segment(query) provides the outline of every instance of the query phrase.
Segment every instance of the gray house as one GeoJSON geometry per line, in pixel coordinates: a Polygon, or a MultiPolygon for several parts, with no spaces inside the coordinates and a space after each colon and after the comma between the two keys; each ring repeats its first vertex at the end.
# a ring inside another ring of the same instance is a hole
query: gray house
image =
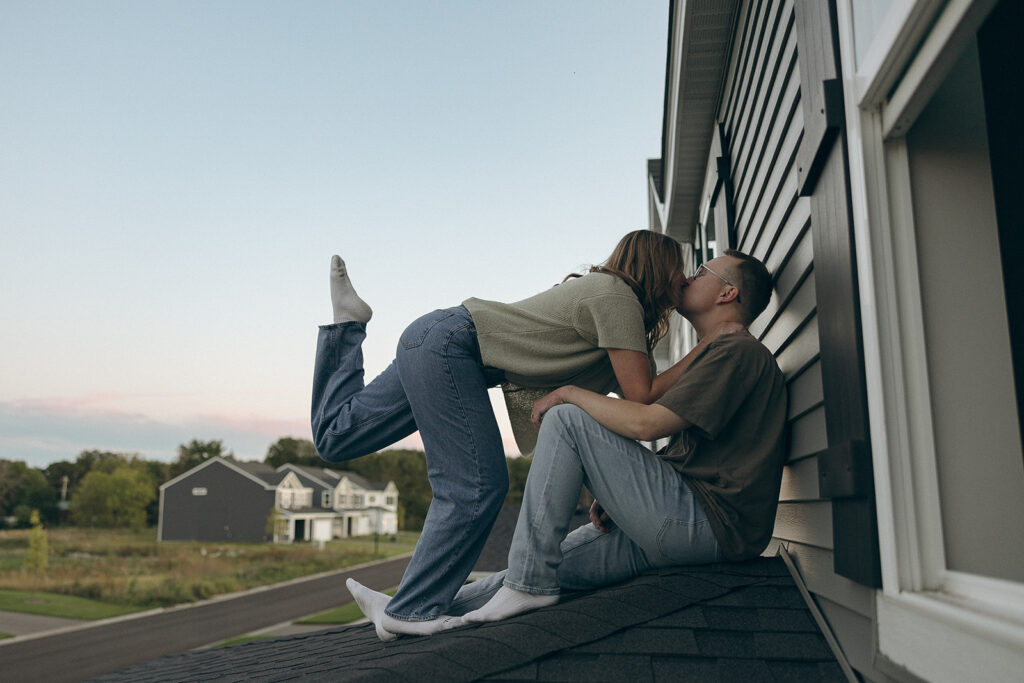
{"type": "Polygon", "coordinates": [[[192,540],[230,542],[260,542],[325,541],[346,536],[396,533],[398,492],[393,482],[372,483],[353,473],[286,464],[276,469],[259,462],[238,462],[215,456],[162,485],[160,489],[158,541],[192,540]]]}
{"type": "Polygon", "coordinates": [[[258,542],[270,539],[266,531],[268,518],[275,505],[278,487],[285,475],[277,473],[273,468],[259,463],[243,463],[216,457],[212,458],[160,486],[158,541],[188,540],[234,542],[258,542]]]}
{"type": "MultiPolygon", "coordinates": [[[[1021,268],[1014,258],[1023,255],[1019,191],[1023,155],[1019,117],[1022,11],[1020,0],[676,0],[671,6],[661,157],[647,163],[650,227],[686,242],[692,266],[734,247],[765,260],[775,277],[773,301],[751,330],[774,352],[789,384],[789,455],[771,552],[783,552],[821,611],[839,654],[864,680],[1020,681],[1024,666],[1024,467],[1021,444],[1024,368],[1021,268]]],[[[695,342],[681,324],[660,351],[662,363],[675,360],[695,342]]]]}

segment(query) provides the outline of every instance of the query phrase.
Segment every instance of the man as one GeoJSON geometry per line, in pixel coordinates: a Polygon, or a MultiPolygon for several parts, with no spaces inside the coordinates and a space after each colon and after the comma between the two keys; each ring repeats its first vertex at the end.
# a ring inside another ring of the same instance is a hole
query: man
{"type": "MultiPolygon", "coordinates": [[[[533,419],[540,433],[506,570],[463,587],[453,601],[451,626],[475,622],[494,621],[557,602],[560,591],[590,589],[617,582],[654,567],[745,559],[759,555],[771,537],[785,456],[783,445],[786,411],[785,381],[771,353],[747,331],[747,327],[765,308],[771,293],[771,278],[761,261],[732,250],[673,282],[677,311],[690,321],[701,340],[681,377],[657,402],[647,405],[601,395],[571,386],[560,388],[535,403],[533,419]],[[589,524],[566,535],[583,484],[595,495],[589,524]],[[668,436],[673,437],[663,453],[654,453],[636,441],[652,441],[668,436]]],[[[353,593],[368,617],[385,597],[355,584],[353,593]]]]}

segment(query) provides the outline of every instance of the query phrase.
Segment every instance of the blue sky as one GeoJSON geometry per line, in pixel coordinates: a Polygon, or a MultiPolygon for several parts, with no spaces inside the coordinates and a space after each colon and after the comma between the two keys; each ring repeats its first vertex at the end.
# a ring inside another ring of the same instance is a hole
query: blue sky
{"type": "Polygon", "coordinates": [[[603,261],[623,232],[647,226],[645,159],[659,155],[668,3],[611,1],[279,2],[60,2],[4,0],[0,10],[0,308],[0,457],[42,466],[92,448],[134,452],[166,461],[189,439],[219,439],[243,459],[261,459],[278,436],[309,437],[309,399],[316,326],[330,321],[328,266],[331,253],[343,255],[358,291],[375,310],[365,351],[368,378],[386,367],[403,326],[425,311],[477,297],[511,301],[535,294],[583,265],[603,261]]]}

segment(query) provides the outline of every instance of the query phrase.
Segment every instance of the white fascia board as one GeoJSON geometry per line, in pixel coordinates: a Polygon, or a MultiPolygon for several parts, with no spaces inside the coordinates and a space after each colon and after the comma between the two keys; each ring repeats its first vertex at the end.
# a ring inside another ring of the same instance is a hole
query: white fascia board
{"type": "Polygon", "coordinates": [[[674,15],[669,19],[673,22],[672,43],[667,46],[671,57],[668,61],[667,86],[664,123],[664,142],[662,162],[662,200],[659,204],[663,231],[667,231],[667,220],[671,199],[671,189],[674,175],[675,150],[677,135],[678,106],[681,75],[685,53],[683,46],[683,36],[686,28],[685,15],[685,7],[688,3],[680,1],[674,3],[674,15]]]}
{"type": "Polygon", "coordinates": [[[343,475],[339,482],[339,486],[342,481],[347,481],[351,492],[365,492],[370,490],[360,485],[354,480],[347,476],[343,475]]]}

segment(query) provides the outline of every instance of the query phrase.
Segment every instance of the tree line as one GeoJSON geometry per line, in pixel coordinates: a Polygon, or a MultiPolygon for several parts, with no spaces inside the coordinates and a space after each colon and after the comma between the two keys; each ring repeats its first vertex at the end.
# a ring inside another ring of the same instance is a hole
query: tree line
{"type": "MultiPolygon", "coordinates": [[[[44,468],[34,468],[21,461],[0,460],[0,526],[23,528],[32,526],[33,510],[45,526],[68,524],[87,527],[139,529],[157,525],[159,486],[215,456],[235,461],[234,452],[226,450],[221,440],[205,441],[194,439],[187,444],[179,444],[177,459],[170,463],[145,459],[140,454],[92,450],[82,451],[74,461],[55,462],[44,468]]],[[[394,481],[399,493],[399,527],[408,530],[421,530],[431,498],[424,453],[412,450],[390,450],[339,463],[330,463],[319,459],[312,441],[284,436],[269,446],[263,462],[274,468],[287,463],[349,471],[375,482],[394,481]]],[[[511,485],[506,502],[521,502],[530,460],[526,458],[507,458],[511,485]]]]}

